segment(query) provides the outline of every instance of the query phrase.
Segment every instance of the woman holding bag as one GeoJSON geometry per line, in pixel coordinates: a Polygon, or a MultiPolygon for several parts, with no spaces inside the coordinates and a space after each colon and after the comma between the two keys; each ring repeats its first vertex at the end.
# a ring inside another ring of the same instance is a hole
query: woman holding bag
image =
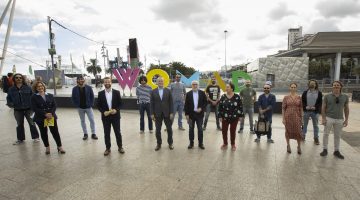
{"type": "Polygon", "coordinates": [[[301,97],[297,94],[297,84],[295,83],[291,83],[290,86],[290,94],[284,97],[282,104],[282,121],[285,126],[285,136],[287,144],[287,152],[291,154],[290,139],[294,139],[297,140],[297,144],[298,144],[297,150],[298,154],[302,154],[300,145],[302,138],[302,127],[301,129],[303,116],[302,101],[301,97]]]}
{"type": "Polygon", "coordinates": [[[52,94],[46,93],[46,88],[44,82],[37,82],[34,87],[35,94],[31,98],[31,105],[32,109],[35,113],[34,120],[38,126],[41,133],[41,138],[46,148],[45,154],[50,154],[50,150],[48,138],[48,126],[54,138],[57,145],[57,149],[59,153],[64,154],[66,153],[62,147],[61,139],[59,133],[57,123],[57,117],[55,113],[56,108],[56,104],[54,98],[52,94]]]}

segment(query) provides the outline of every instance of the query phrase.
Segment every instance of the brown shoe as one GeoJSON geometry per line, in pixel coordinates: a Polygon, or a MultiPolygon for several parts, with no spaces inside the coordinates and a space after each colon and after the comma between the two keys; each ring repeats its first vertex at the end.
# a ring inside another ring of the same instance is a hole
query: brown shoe
{"type": "Polygon", "coordinates": [[[108,156],[111,152],[111,150],[110,149],[106,149],[104,153],[104,156],[108,156]]]}
{"type": "Polygon", "coordinates": [[[120,148],[118,149],[119,153],[124,154],[125,152],[123,148],[120,148]]]}
{"type": "Polygon", "coordinates": [[[314,142],[316,145],[320,145],[319,139],[317,137],[316,139],[315,137],[314,142]]]}
{"type": "Polygon", "coordinates": [[[159,151],[161,149],[161,145],[157,145],[155,149],[155,151],[159,151]]]}

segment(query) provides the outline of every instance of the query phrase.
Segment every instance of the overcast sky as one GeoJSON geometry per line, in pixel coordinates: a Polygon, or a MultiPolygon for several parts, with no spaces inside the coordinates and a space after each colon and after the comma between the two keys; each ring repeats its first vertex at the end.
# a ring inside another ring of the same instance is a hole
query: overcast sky
{"type": "MultiPolygon", "coordinates": [[[[360,31],[360,24],[358,20],[360,11],[360,0],[277,0],[267,1],[253,0],[249,1],[227,0],[108,0],[17,0],[16,11],[8,51],[23,56],[43,65],[49,57],[47,52],[48,46],[48,33],[47,16],[50,16],[64,25],[96,41],[102,41],[115,46],[108,46],[110,60],[116,56],[116,45],[119,45],[121,55],[126,57],[126,47],[129,38],[137,38],[139,47],[140,59],[143,63],[146,54],[147,64],[154,63],[168,63],[172,61],[179,61],[200,71],[211,70],[219,70],[224,64],[224,30],[228,30],[227,39],[227,65],[239,64],[275,53],[279,50],[287,48],[287,29],[303,26],[303,33],[313,33],[321,31],[360,31]]],[[[87,60],[95,58],[96,52],[100,58],[101,45],[83,39],[53,24],[56,37],[56,45],[57,53],[62,55],[64,64],[70,64],[70,53],[72,54],[74,63],[79,66],[83,66],[82,55],[87,60]]],[[[19,72],[27,72],[30,64],[36,69],[42,68],[29,62],[7,54],[6,65],[2,73],[9,72],[15,63],[19,72]]],[[[2,49],[6,24],[0,27],[0,44],[2,49]]],[[[8,0],[2,0],[0,4],[0,11],[2,12],[8,0]]]]}

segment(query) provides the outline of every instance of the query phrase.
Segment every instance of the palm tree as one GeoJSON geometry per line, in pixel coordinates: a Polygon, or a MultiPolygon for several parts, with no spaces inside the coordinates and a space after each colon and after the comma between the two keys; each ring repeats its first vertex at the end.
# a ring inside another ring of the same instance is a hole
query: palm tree
{"type": "Polygon", "coordinates": [[[97,65],[97,60],[95,59],[90,59],[90,63],[86,64],[88,65],[86,69],[88,73],[90,73],[94,75],[95,78],[97,74],[101,73],[102,69],[101,69],[100,65],[97,65]]]}

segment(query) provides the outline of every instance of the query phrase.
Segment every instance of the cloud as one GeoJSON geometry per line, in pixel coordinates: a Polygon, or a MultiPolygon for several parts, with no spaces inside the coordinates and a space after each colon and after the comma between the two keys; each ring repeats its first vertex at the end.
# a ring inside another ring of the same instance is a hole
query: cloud
{"type": "Polygon", "coordinates": [[[273,20],[280,20],[285,17],[297,14],[293,11],[289,10],[287,4],[285,2],[281,2],[269,12],[268,16],[273,20]]]}
{"type": "Polygon", "coordinates": [[[357,16],[360,12],[360,4],[359,0],[331,0],[325,0],[317,3],[315,7],[325,18],[332,17],[338,17],[357,16]]]}
{"type": "Polygon", "coordinates": [[[170,0],[160,0],[160,3],[152,9],[157,19],[164,20],[171,23],[179,23],[182,27],[190,30],[201,36],[216,36],[219,29],[222,30],[222,25],[225,20],[219,12],[219,6],[217,1],[213,0],[170,0]]]}
{"type": "Polygon", "coordinates": [[[45,33],[48,32],[49,27],[47,23],[40,23],[33,26],[31,31],[26,31],[22,32],[18,31],[13,31],[11,35],[15,37],[36,37],[34,38],[41,36],[45,33]]]}
{"type": "Polygon", "coordinates": [[[306,32],[311,34],[312,33],[322,32],[333,31],[339,31],[339,29],[337,25],[336,26],[337,22],[338,21],[329,19],[330,20],[322,19],[320,19],[313,21],[309,28],[308,28],[306,32]]]}
{"type": "Polygon", "coordinates": [[[256,30],[255,30],[248,32],[248,33],[246,37],[249,40],[260,40],[265,38],[269,36],[269,33],[263,30],[262,31],[256,30]]]}
{"type": "Polygon", "coordinates": [[[277,44],[262,44],[258,46],[258,50],[262,51],[266,51],[276,49],[278,49],[282,47],[286,47],[283,43],[279,43],[277,44]]]}

